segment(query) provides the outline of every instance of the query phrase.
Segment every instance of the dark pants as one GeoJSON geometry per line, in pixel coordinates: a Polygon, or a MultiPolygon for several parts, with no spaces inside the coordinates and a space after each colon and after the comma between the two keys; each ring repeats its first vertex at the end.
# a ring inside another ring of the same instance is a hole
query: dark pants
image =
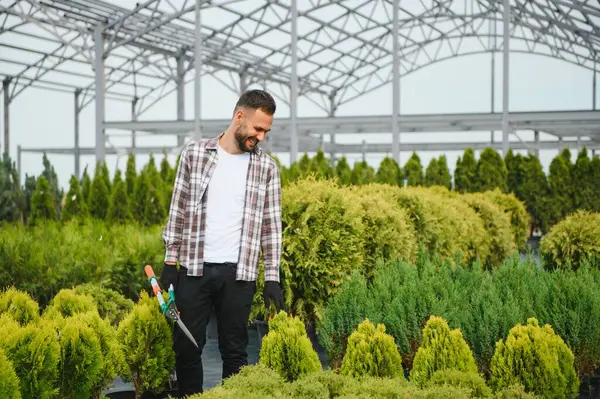
{"type": "Polygon", "coordinates": [[[224,379],[238,372],[241,367],[247,364],[248,322],[253,297],[256,290],[256,282],[236,281],[236,264],[204,264],[204,272],[202,277],[187,276],[185,268],[180,268],[176,295],[176,303],[182,321],[189,330],[198,344],[198,349],[194,345],[179,327],[175,324],[173,348],[176,356],[176,373],[181,397],[203,392],[203,368],[201,358],[202,350],[206,342],[206,329],[213,304],[217,320],[218,340],[219,348],[223,362],[222,378],[224,379]]]}

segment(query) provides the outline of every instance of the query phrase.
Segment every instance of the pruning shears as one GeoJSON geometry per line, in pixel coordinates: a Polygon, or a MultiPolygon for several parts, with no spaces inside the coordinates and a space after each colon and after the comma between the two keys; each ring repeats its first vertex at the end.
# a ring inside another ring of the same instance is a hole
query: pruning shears
{"type": "Polygon", "coordinates": [[[159,303],[161,312],[169,319],[176,322],[180,328],[198,349],[198,345],[193,336],[181,320],[179,312],[176,306],[174,289],[171,283],[168,290],[168,299],[166,304],[162,295],[162,292],[152,268],[150,265],[146,265],[144,270],[148,278],[153,289],[153,291],[159,303]]]}

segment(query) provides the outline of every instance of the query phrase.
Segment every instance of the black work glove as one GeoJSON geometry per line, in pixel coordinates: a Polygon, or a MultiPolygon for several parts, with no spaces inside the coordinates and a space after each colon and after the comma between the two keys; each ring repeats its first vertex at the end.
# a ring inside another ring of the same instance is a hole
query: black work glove
{"type": "Polygon", "coordinates": [[[170,265],[165,263],[161,272],[160,281],[162,285],[162,289],[168,292],[170,284],[173,284],[174,289],[176,292],[178,280],[178,273],[176,265],[170,265]]]}
{"type": "Polygon", "coordinates": [[[275,281],[266,281],[264,286],[263,297],[266,308],[269,308],[271,299],[272,299],[275,305],[278,312],[284,309],[284,299],[282,293],[281,287],[279,283],[275,281]]]}

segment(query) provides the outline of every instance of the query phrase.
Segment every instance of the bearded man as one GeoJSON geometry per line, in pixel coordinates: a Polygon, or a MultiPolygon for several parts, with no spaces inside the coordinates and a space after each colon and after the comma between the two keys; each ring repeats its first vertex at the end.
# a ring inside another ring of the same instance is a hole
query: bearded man
{"type": "Polygon", "coordinates": [[[248,320],[256,287],[259,256],[262,249],[265,281],[263,296],[267,309],[272,299],[278,312],[284,306],[280,283],[280,262],[282,246],[281,195],[280,175],[276,162],[258,146],[270,131],[276,106],[273,96],[262,90],[251,90],[242,94],[235,106],[231,123],[227,130],[216,137],[189,142],[182,150],[174,184],[168,219],[162,236],[166,247],[166,253],[160,281],[167,290],[171,283],[175,289],[176,304],[182,320],[198,344],[197,348],[176,324],[174,332],[173,347],[176,357],[176,372],[180,397],[203,392],[203,370],[201,356],[206,340],[206,329],[213,305],[217,321],[218,343],[223,362],[222,379],[236,374],[242,366],[247,364],[248,320]]]}

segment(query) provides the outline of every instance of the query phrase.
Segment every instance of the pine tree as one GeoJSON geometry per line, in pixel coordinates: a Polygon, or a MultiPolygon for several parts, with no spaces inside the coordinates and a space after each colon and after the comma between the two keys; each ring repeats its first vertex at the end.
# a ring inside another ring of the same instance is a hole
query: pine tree
{"type": "Polygon", "coordinates": [[[403,185],[403,178],[401,169],[397,162],[392,158],[388,156],[383,159],[380,164],[376,174],[375,178],[378,183],[387,184],[397,186],[403,185]]]}
{"type": "Polygon", "coordinates": [[[26,174],[25,178],[24,191],[24,201],[25,205],[24,210],[24,221],[26,224],[31,213],[32,205],[32,198],[36,188],[37,183],[37,179],[35,175],[30,176],[26,174]]]}
{"type": "Polygon", "coordinates": [[[309,173],[312,173],[315,177],[320,178],[328,179],[333,177],[334,173],[329,160],[325,155],[320,147],[315,156],[311,160],[309,166],[309,173]]]}
{"type": "Polygon", "coordinates": [[[429,186],[428,187],[440,184],[439,179],[440,175],[439,174],[439,165],[437,160],[434,156],[430,161],[426,169],[425,176],[425,186],[429,186]]]}
{"type": "Polygon", "coordinates": [[[360,161],[355,163],[352,172],[351,179],[351,183],[355,185],[369,184],[375,181],[375,173],[374,168],[369,165],[366,161],[360,161]]]}
{"type": "Polygon", "coordinates": [[[129,205],[131,214],[134,220],[142,224],[144,223],[145,209],[147,204],[146,202],[149,195],[148,193],[150,190],[149,184],[149,180],[147,177],[147,173],[145,169],[142,169],[140,173],[136,177],[133,195],[130,198],[129,205]]]}
{"type": "Polygon", "coordinates": [[[109,197],[112,189],[112,185],[111,181],[110,174],[106,161],[101,161],[101,166],[100,168],[102,176],[105,182],[106,187],[108,191],[108,192],[109,197]]]}
{"type": "Polygon", "coordinates": [[[91,217],[98,219],[105,220],[110,202],[109,191],[106,185],[106,175],[104,170],[103,172],[102,161],[99,161],[96,166],[91,188],[89,202],[89,209],[91,217]]]}
{"type": "Polygon", "coordinates": [[[167,151],[163,151],[163,158],[160,165],[160,174],[161,178],[166,184],[171,185],[173,184],[174,174],[173,169],[170,164],[168,160],[168,156],[166,152],[167,151]]]}
{"type": "Polygon", "coordinates": [[[126,182],[120,179],[115,179],[112,192],[110,199],[110,203],[108,211],[107,218],[111,223],[124,223],[130,221],[132,217],[127,194],[126,182]]]}
{"type": "Polygon", "coordinates": [[[304,153],[303,155],[298,162],[298,168],[300,173],[300,177],[306,177],[310,170],[311,161],[307,153],[304,153]]]}
{"type": "Polygon", "coordinates": [[[344,186],[352,184],[352,171],[348,163],[346,156],[344,154],[338,161],[336,165],[336,174],[339,184],[344,186]]]}
{"type": "Polygon", "coordinates": [[[145,225],[149,226],[162,223],[167,214],[167,211],[163,201],[163,197],[161,191],[161,186],[160,182],[152,179],[152,171],[143,175],[144,183],[147,188],[145,201],[143,218],[142,219],[145,225]]]}
{"type": "Polygon", "coordinates": [[[438,160],[439,184],[451,190],[452,188],[452,178],[448,166],[446,155],[441,155],[438,160]]]}
{"type": "Polygon", "coordinates": [[[126,169],[125,175],[126,175],[125,179],[126,183],[126,191],[130,199],[133,194],[136,179],[137,175],[136,166],[135,156],[133,153],[129,153],[126,169]]]}
{"type": "Polygon", "coordinates": [[[498,187],[503,192],[508,192],[507,179],[507,170],[504,161],[498,152],[492,148],[489,147],[484,149],[477,163],[475,178],[475,189],[480,192],[493,190],[498,187]]]}
{"type": "Polygon", "coordinates": [[[44,175],[42,174],[37,180],[35,192],[32,197],[31,204],[32,208],[29,216],[28,223],[34,225],[44,220],[56,220],[58,218],[51,187],[44,175]]]}
{"type": "Polygon", "coordinates": [[[423,185],[424,181],[422,164],[418,155],[414,151],[411,156],[403,168],[405,172],[405,176],[407,180],[407,186],[418,186],[423,185]]]}
{"type": "Polygon", "coordinates": [[[88,203],[88,206],[90,202],[91,184],[91,179],[87,171],[87,165],[84,169],[83,174],[81,180],[81,189],[82,195],[87,205],[88,203]]]}
{"type": "Polygon", "coordinates": [[[464,153],[462,158],[458,158],[455,171],[455,183],[454,181],[455,190],[462,193],[471,192],[475,192],[476,190],[474,185],[476,173],[477,163],[475,159],[475,154],[473,148],[467,148],[464,153]]]}
{"type": "Polygon", "coordinates": [[[576,209],[591,210],[594,208],[594,200],[593,193],[594,195],[593,183],[591,180],[591,167],[590,160],[587,153],[587,148],[584,146],[578,154],[574,167],[573,180],[575,186],[574,195],[574,204],[576,209]]]}
{"type": "Polygon", "coordinates": [[[70,187],[66,196],[65,205],[61,218],[62,220],[67,221],[76,218],[86,218],[89,214],[89,210],[80,189],[79,181],[75,175],[71,175],[70,182],[69,180],[70,187]]]}
{"type": "Polygon", "coordinates": [[[56,210],[57,216],[60,218],[62,210],[62,199],[64,195],[64,191],[60,188],[58,179],[57,175],[45,152],[43,155],[43,164],[44,168],[42,174],[50,186],[51,194],[53,199],[53,203],[56,210]]]}

